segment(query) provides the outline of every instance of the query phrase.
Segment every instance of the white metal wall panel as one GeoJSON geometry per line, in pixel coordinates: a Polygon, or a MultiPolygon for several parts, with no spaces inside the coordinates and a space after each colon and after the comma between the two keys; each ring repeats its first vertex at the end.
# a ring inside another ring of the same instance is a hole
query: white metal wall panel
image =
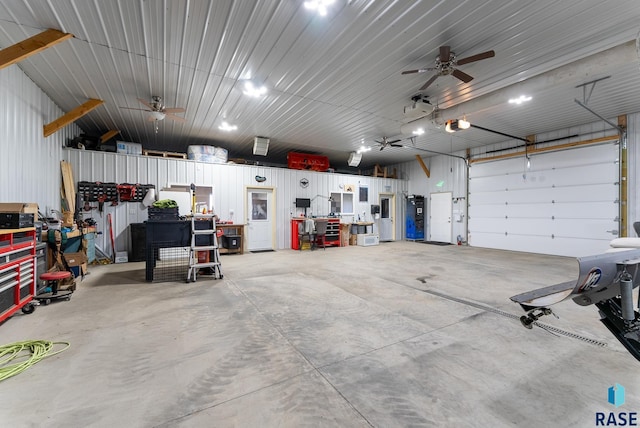
{"type": "MultiPolygon", "coordinates": [[[[341,192],[340,185],[351,184],[356,186],[354,197],[354,210],[360,213],[364,211],[370,216],[370,204],[377,204],[380,192],[394,193],[399,197],[407,191],[407,182],[403,180],[303,171],[269,167],[226,164],[209,164],[186,160],[68,149],[63,152],[72,165],[76,181],[99,181],[104,182],[153,184],[159,189],[169,184],[192,184],[214,187],[214,209],[223,220],[230,219],[232,210],[234,222],[245,223],[244,202],[245,187],[274,187],[276,191],[277,229],[277,249],[291,248],[290,217],[296,214],[294,203],[296,197],[313,199],[310,211],[315,215],[329,215],[328,197],[331,192],[341,192]],[[369,202],[358,202],[357,188],[361,183],[369,188],[369,202]],[[299,183],[303,177],[309,181],[308,188],[302,188],[299,183]],[[266,177],[266,181],[260,183],[256,181],[255,176],[266,177]]],[[[95,218],[102,234],[97,237],[97,245],[110,255],[106,214],[112,214],[116,239],[116,251],[127,251],[130,246],[129,224],[146,221],[147,217],[146,208],[140,203],[122,203],[116,206],[105,205],[102,215],[94,210],[83,215],[95,218]]],[[[401,218],[401,204],[396,205],[396,218],[401,218]]],[[[353,221],[353,216],[343,216],[345,222],[353,221]]],[[[396,222],[396,227],[400,228],[402,222],[396,222]]],[[[396,236],[401,236],[399,229],[396,236]]]]}
{"type": "Polygon", "coordinates": [[[531,168],[527,169],[524,157],[474,164],[469,171],[469,243],[474,246],[569,256],[582,256],[604,252],[608,247],[609,241],[617,236],[617,229],[619,180],[618,145],[610,143],[550,153],[537,154],[531,158],[531,168]]]}
{"type": "Polygon", "coordinates": [[[42,213],[49,213],[51,209],[60,210],[60,185],[61,181],[60,164],[62,157],[62,147],[67,140],[79,134],[81,130],[73,124],[62,129],[47,138],[43,137],[43,126],[61,116],[64,112],[49,99],[47,95],[28,78],[16,64],[0,70],[0,136],[0,194],[0,202],[37,202],[42,213]]]}

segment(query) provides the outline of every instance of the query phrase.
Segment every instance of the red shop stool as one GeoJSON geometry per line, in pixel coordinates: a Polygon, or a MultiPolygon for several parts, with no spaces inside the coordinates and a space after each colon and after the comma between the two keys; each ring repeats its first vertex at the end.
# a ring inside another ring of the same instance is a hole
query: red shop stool
{"type": "Polygon", "coordinates": [[[40,275],[40,279],[47,282],[47,288],[51,288],[51,292],[47,292],[34,296],[34,299],[39,301],[42,305],[48,305],[53,300],[61,299],[70,300],[73,291],[69,290],[64,290],[58,291],[60,281],[62,281],[71,277],[71,272],[67,271],[58,271],[54,272],[47,272],[40,275]]]}

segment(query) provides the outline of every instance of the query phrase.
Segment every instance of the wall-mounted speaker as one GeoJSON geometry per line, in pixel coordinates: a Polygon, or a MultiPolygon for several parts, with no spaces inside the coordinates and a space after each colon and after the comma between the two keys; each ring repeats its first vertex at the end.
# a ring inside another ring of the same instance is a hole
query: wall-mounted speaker
{"type": "Polygon", "coordinates": [[[352,152],[351,151],[348,161],[348,165],[353,167],[357,167],[358,166],[360,162],[362,157],[362,153],[352,152]]]}
{"type": "Polygon", "coordinates": [[[266,156],[268,151],[269,143],[270,140],[268,138],[256,136],[254,139],[253,154],[255,155],[266,156]]]}

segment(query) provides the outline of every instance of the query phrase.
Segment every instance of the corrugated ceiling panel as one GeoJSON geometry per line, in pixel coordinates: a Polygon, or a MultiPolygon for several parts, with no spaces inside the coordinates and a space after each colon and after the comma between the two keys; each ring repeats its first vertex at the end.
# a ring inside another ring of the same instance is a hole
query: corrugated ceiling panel
{"type": "MultiPolygon", "coordinates": [[[[440,45],[449,44],[460,57],[495,48],[496,58],[466,65],[462,69],[476,78],[466,85],[449,76],[440,77],[425,93],[443,109],[635,38],[640,12],[633,0],[619,1],[616,6],[596,0],[558,2],[550,0],[525,3],[505,0],[478,2],[460,0],[431,2],[365,1],[337,2],[325,18],[312,15],[298,1],[268,0],[257,3],[230,1],[116,1],[104,2],[0,0],[0,13],[7,17],[0,31],[0,46],[8,46],[50,26],[74,33],[77,38],[23,61],[20,66],[66,111],[93,97],[104,99],[105,104],[77,122],[91,133],[101,133],[111,128],[121,129],[123,140],[142,142],[147,148],[185,150],[188,143],[211,143],[229,148],[231,156],[251,158],[252,136],[266,134],[282,147],[322,148],[341,164],[363,139],[369,145],[382,136],[397,136],[404,120],[402,110],[430,74],[401,76],[401,70],[432,66],[440,45]],[[141,107],[136,98],[148,99],[153,95],[163,96],[167,105],[185,107],[187,124],[160,122],[157,134],[142,112],[121,110],[120,106],[141,107]],[[260,103],[243,97],[236,81],[250,76],[270,85],[270,95],[260,103]],[[217,129],[223,116],[239,127],[237,134],[224,134],[217,129]]],[[[518,133],[535,133],[584,123],[588,115],[571,105],[575,92],[567,88],[546,95],[524,115],[501,107],[491,112],[467,112],[487,127],[510,129],[518,133]]],[[[614,76],[610,87],[598,87],[591,101],[594,108],[608,116],[640,110],[637,93],[640,78],[636,70],[614,76]]],[[[407,157],[401,150],[367,154],[362,164],[394,162],[407,157]]],[[[438,131],[439,135],[417,138],[418,145],[447,150],[452,138],[438,131]]],[[[485,142],[500,142],[498,135],[456,138],[457,143],[474,147],[485,142]]],[[[274,145],[273,156],[282,156],[274,145]]]]}

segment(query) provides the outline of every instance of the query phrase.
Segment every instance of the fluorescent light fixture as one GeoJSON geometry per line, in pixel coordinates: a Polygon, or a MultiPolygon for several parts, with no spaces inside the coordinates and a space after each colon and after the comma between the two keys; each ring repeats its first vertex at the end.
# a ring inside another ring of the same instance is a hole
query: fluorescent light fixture
{"type": "Polygon", "coordinates": [[[255,155],[266,156],[268,151],[270,139],[264,137],[256,136],[254,139],[253,154],[255,155]]]}
{"type": "Polygon", "coordinates": [[[415,135],[423,135],[425,132],[424,128],[419,128],[413,131],[414,136],[415,135]]]}
{"type": "Polygon", "coordinates": [[[348,161],[348,165],[352,167],[356,167],[358,166],[360,162],[362,157],[362,153],[360,152],[351,152],[348,161]]]}
{"type": "Polygon", "coordinates": [[[267,93],[267,89],[264,85],[259,87],[255,87],[252,81],[246,81],[244,86],[245,86],[243,93],[246,95],[254,97],[261,97],[261,96],[266,94],[267,93]]]}
{"type": "Polygon", "coordinates": [[[519,105],[525,102],[531,101],[532,97],[523,95],[519,96],[521,97],[509,99],[508,101],[510,104],[514,104],[519,105]]]}
{"type": "Polygon", "coordinates": [[[363,144],[357,151],[358,155],[359,154],[370,151],[371,149],[371,147],[365,147],[363,144]]]}
{"type": "Polygon", "coordinates": [[[309,1],[305,1],[304,5],[307,9],[311,10],[315,10],[321,16],[326,16],[327,12],[327,6],[331,5],[335,0],[311,0],[309,1]]]}
{"type": "Polygon", "coordinates": [[[229,132],[237,130],[237,126],[235,125],[231,125],[225,121],[224,120],[218,128],[223,131],[229,132]]]}

